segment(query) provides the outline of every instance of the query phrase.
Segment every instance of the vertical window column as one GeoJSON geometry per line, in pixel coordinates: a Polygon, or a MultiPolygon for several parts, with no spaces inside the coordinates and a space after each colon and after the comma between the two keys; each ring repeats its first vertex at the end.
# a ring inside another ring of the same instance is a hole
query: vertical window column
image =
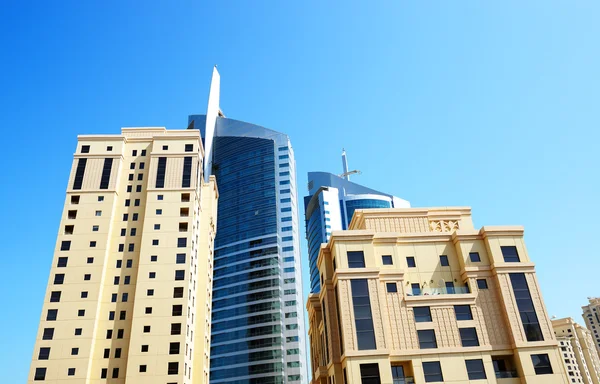
{"type": "Polygon", "coordinates": [[[376,349],[376,344],[369,296],[367,279],[353,279],[351,282],[351,287],[357,337],[358,350],[365,350],[376,349]]]}

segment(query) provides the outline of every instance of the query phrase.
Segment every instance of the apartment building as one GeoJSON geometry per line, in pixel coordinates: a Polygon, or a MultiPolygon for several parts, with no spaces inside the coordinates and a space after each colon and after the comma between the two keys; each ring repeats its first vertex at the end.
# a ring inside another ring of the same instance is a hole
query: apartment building
{"type": "Polygon", "coordinates": [[[555,334],[558,340],[564,365],[570,382],[573,383],[596,384],[600,384],[600,360],[590,331],[578,324],[571,318],[564,318],[560,319],[552,319],[552,323],[555,334]]]}
{"type": "Polygon", "coordinates": [[[321,291],[310,296],[307,302],[313,383],[328,384],[380,383],[389,384],[444,382],[455,383],[481,382],[510,384],[525,383],[542,384],[569,383],[558,344],[544,304],[533,264],[523,241],[524,228],[517,226],[485,226],[478,230],[473,227],[470,208],[448,207],[444,208],[419,208],[356,210],[347,231],[332,231],[329,243],[322,245],[317,261],[321,291]]]}
{"type": "Polygon", "coordinates": [[[199,132],[195,130],[167,130],[163,128],[123,128],[120,135],[79,135],[70,176],[37,337],[28,382],[72,383],[208,383],[209,378],[213,244],[215,238],[218,193],[214,177],[203,180],[203,147],[199,132]]]}
{"type": "Polygon", "coordinates": [[[586,325],[587,329],[590,330],[595,346],[600,354],[600,336],[599,332],[600,328],[600,297],[588,297],[588,305],[582,307],[582,315],[586,325]]]}

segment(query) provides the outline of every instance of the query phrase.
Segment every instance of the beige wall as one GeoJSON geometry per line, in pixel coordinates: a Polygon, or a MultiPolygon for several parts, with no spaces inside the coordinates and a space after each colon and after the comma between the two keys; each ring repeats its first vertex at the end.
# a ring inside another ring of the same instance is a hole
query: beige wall
{"type": "Polygon", "coordinates": [[[522,227],[484,227],[478,231],[473,228],[469,208],[356,210],[349,231],[334,232],[328,244],[322,246],[318,263],[323,282],[321,292],[308,300],[313,376],[313,383],[329,383],[333,377],[336,383],[344,383],[343,374],[345,368],[348,383],[361,383],[360,364],[378,363],[382,383],[392,383],[391,365],[403,365],[406,375],[418,383],[425,383],[423,362],[440,362],[444,383],[469,383],[465,360],[482,359],[487,379],[475,382],[504,383],[567,383],[566,374],[536,278],[534,269],[524,244],[522,227]],[[351,285],[353,279],[367,279],[376,350],[359,350],[351,285]],[[543,337],[543,341],[527,341],[510,279],[510,273],[524,273],[543,337]],[[547,354],[554,374],[535,375],[531,354],[547,354]],[[497,379],[492,360],[504,358],[517,377],[497,379]],[[434,330],[438,348],[420,349],[418,330],[434,330]],[[463,347],[459,328],[475,328],[480,346],[463,347]],[[348,251],[363,251],[365,268],[348,268],[348,251]],[[500,246],[515,246],[521,262],[505,262],[500,246]],[[416,307],[430,307],[431,322],[415,322],[414,311],[416,307]],[[454,305],[468,305],[474,319],[457,321],[454,305]],[[478,252],[481,262],[471,262],[469,252],[478,252]],[[339,346],[338,317],[341,323],[343,354],[339,346]],[[387,292],[386,283],[396,283],[397,292],[387,292]],[[383,255],[392,256],[392,265],[383,265],[383,255]],[[408,266],[406,257],[414,257],[416,264],[414,268],[408,266]],[[440,255],[447,256],[449,266],[441,266],[440,255]],[[488,289],[479,289],[477,282],[484,278],[488,289]],[[413,294],[412,284],[418,284],[422,294],[413,294]],[[327,341],[325,337],[323,311],[327,319],[327,341]],[[450,281],[454,284],[454,292],[445,288],[450,281]],[[335,298],[336,289],[340,303],[335,298]]]}
{"type": "Polygon", "coordinates": [[[205,184],[201,177],[203,151],[198,130],[167,131],[163,128],[124,128],[121,135],[80,136],[69,180],[65,205],[60,227],[29,378],[32,383],[37,368],[46,368],[45,382],[72,382],[103,383],[102,370],[107,369],[107,378],[114,383],[207,383],[210,340],[210,289],[212,282],[212,242],[215,234],[217,189],[215,179],[205,184]],[[191,187],[182,187],[183,157],[192,157],[191,187]],[[164,188],[156,188],[158,157],[167,157],[164,188]],[[113,158],[108,189],[99,189],[106,158],[113,158]],[[88,159],[80,189],[73,188],[80,159],[88,159]],[[53,340],[41,340],[44,328],[54,328],[53,340]],[[46,321],[48,309],[58,309],[57,321],[46,321]],[[38,360],[40,348],[50,348],[49,360],[38,360]],[[171,335],[172,323],[181,323],[181,335],[171,335]],[[61,291],[60,302],[50,302],[51,291],[61,291]],[[168,363],[178,363],[178,374],[168,374],[168,363]],[[172,305],[182,305],[182,316],[173,316],[172,305]],[[63,285],[54,284],[55,274],[65,274],[63,285]],[[57,267],[58,257],[68,257],[67,267],[57,267]],[[173,298],[175,287],[183,289],[183,298],[173,298]],[[70,250],[60,251],[62,241],[71,241],[70,250]],[[179,353],[171,354],[170,343],[179,343],[179,353]],[[185,262],[181,265],[176,262],[176,254],[185,254],[185,262]],[[183,280],[175,280],[175,271],[183,271],[183,280]],[[178,238],[186,238],[186,246],[178,247],[178,238]],[[182,217],[181,208],[188,209],[189,215],[182,217]],[[77,211],[76,218],[69,218],[69,211],[77,211]],[[65,226],[72,226],[72,235],[65,232],[65,226]],[[83,146],[89,146],[89,153],[82,153],[83,146]],[[72,348],[79,348],[78,355],[72,355],[72,348]],[[192,145],[192,152],[185,151],[186,145],[192,145]],[[75,335],[75,328],[81,328],[81,335],[75,335]],[[140,365],[146,365],[146,372],[140,372],[140,365]],[[75,368],[75,375],[69,375],[69,368],[75,368]],[[113,379],[114,369],[118,369],[118,376],[113,379]],[[148,352],[142,352],[142,345],[147,346],[148,352]],[[150,332],[143,332],[146,326],[150,326],[150,332]],[[107,331],[112,331],[112,336],[107,339],[107,331]],[[80,199],[77,203],[71,201],[73,197],[80,199]],[[88,292],[84,299],[80,292],[88,292]]]}

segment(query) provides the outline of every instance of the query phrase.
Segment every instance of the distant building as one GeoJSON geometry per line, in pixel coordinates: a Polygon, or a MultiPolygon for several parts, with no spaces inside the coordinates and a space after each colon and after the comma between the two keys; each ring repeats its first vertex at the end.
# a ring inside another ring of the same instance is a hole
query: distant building
{"type": "Polygon", "coordinates": [[[600,354],[600,297],[588,297],[589,304],[582,307],[582,315],[585,322],[587,328],[590,332],[597,350],[600,354]]]}
{"type": "Polygon", "coordinates": [[[348,172],[345,151],[342,155],[344,172],[341,176],[325,172],[308,172],[308,183],[309,195],[304,198],[306,233],[308,245],[310,277],[310,293],[318,293],[320,289],[318,270],[316,262],[321,244],[327,242],[331,235],[332,231],[343,230],[347,229],[349,224],[356,209],[377,208],[410,208],[410,202],[399,198],[349,181],[349,174],[359,172],[357,171],[348,172]]]}
{"type": "Polygon", "coordinates": [[[555,335],[542,298],[534,268],[524,244],[522,226],[487,226],[477,230],[473,226],[470,208],[421,208],[356,210],[348,230],[333,232],[328,243],[321,247],[317,262],[322,290],[317,294],[311,294],[307,302],[313,383],[429,383],[433,382],[462,383],[486,379],[491,383],[565,384],[569,382],[555,335]]]}
{"type": "Polygon", "coordinates": [[[558,341],[566,371],[570,382],[574,383],[595,384],[600,384],[600,360],[590,331],[578,324],[572,318],[552,319],[553,329],[558,341]]]}

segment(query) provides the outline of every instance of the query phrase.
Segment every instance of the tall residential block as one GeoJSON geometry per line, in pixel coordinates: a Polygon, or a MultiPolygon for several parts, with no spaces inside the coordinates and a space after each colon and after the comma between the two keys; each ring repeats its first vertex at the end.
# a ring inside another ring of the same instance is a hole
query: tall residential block
{"type": "Polygon", "coordinates": [[[355,211],[348,230],[333,232],[328,243],[321,247],[317,263],[322,290],[308,299],[312,372],[312,383],[354,384],[359,383],[453,383],[482,382],[508,384],[536,384],[568,383],[558,344],[544,304],[533,264],[525,247],[522,226],[485,226],[478,230],[473,227],[470,208],[443,208],[375,209],[355,211]]]}
{"type": "Polygon", "coordinates": [[[361,185],[350,181],[349,175],[358,171],[348,171],[346,152],[342,153],[343,174],[337,175],[325,172],[308,172],[308,196],[304,197],[306,236],[308,245],[310,277],[310,293],[319,293],[320,287],[317,259],[321,244],[329,241],[332,231],[346,230],[356,209],[377,208],[410,208],[410,202],[399,198],[361,185]]]}
{"type": "Polygon", "coordinates": [[[572,318],[552,319],[554,332],[558,340],[564,365],[568,376],[569,382],[573,383],[596,384],[600,384],[600,360],[590,331],[578,324],[572,318]]]}
{"type": "Polygon", "coordinates": [[[218,191],[214,177],[205,179],[203,173],[204,152],[199,132],[191,130],[167,130],[163,128],[123,128],[120,135],[79,135],[68,185],[28,382],[69,383],[161,383],[208,383],[209,367],[211,292],[213,268],[213,246],[216,228],[218,191]]]}
{"type": "Polygon", "coordinates": [[[211,383],[260,384],[307,383],[308,378],[304,324],[296,178],[296,167],[293,148],[287,135],[256,125],[225,117],[219,107],[219,73],[214,69],[206,115],[193,115],[189,117],[189,128],[199,128],[206,147],[205,172],[215,175],[219,186],[218,231],[215,240],[215,250],[212,312],[211,383]]]}
{"type": "Polygon", "coordinates": [[[582,315],[586,325],[587,329],[590,330],[595,345],[598,352],[600,353],[600,336],[599,332],[600,328],[600,297],[591,297],[587,299],[589,301],[588,305],[582,307],[582,315]]]}

